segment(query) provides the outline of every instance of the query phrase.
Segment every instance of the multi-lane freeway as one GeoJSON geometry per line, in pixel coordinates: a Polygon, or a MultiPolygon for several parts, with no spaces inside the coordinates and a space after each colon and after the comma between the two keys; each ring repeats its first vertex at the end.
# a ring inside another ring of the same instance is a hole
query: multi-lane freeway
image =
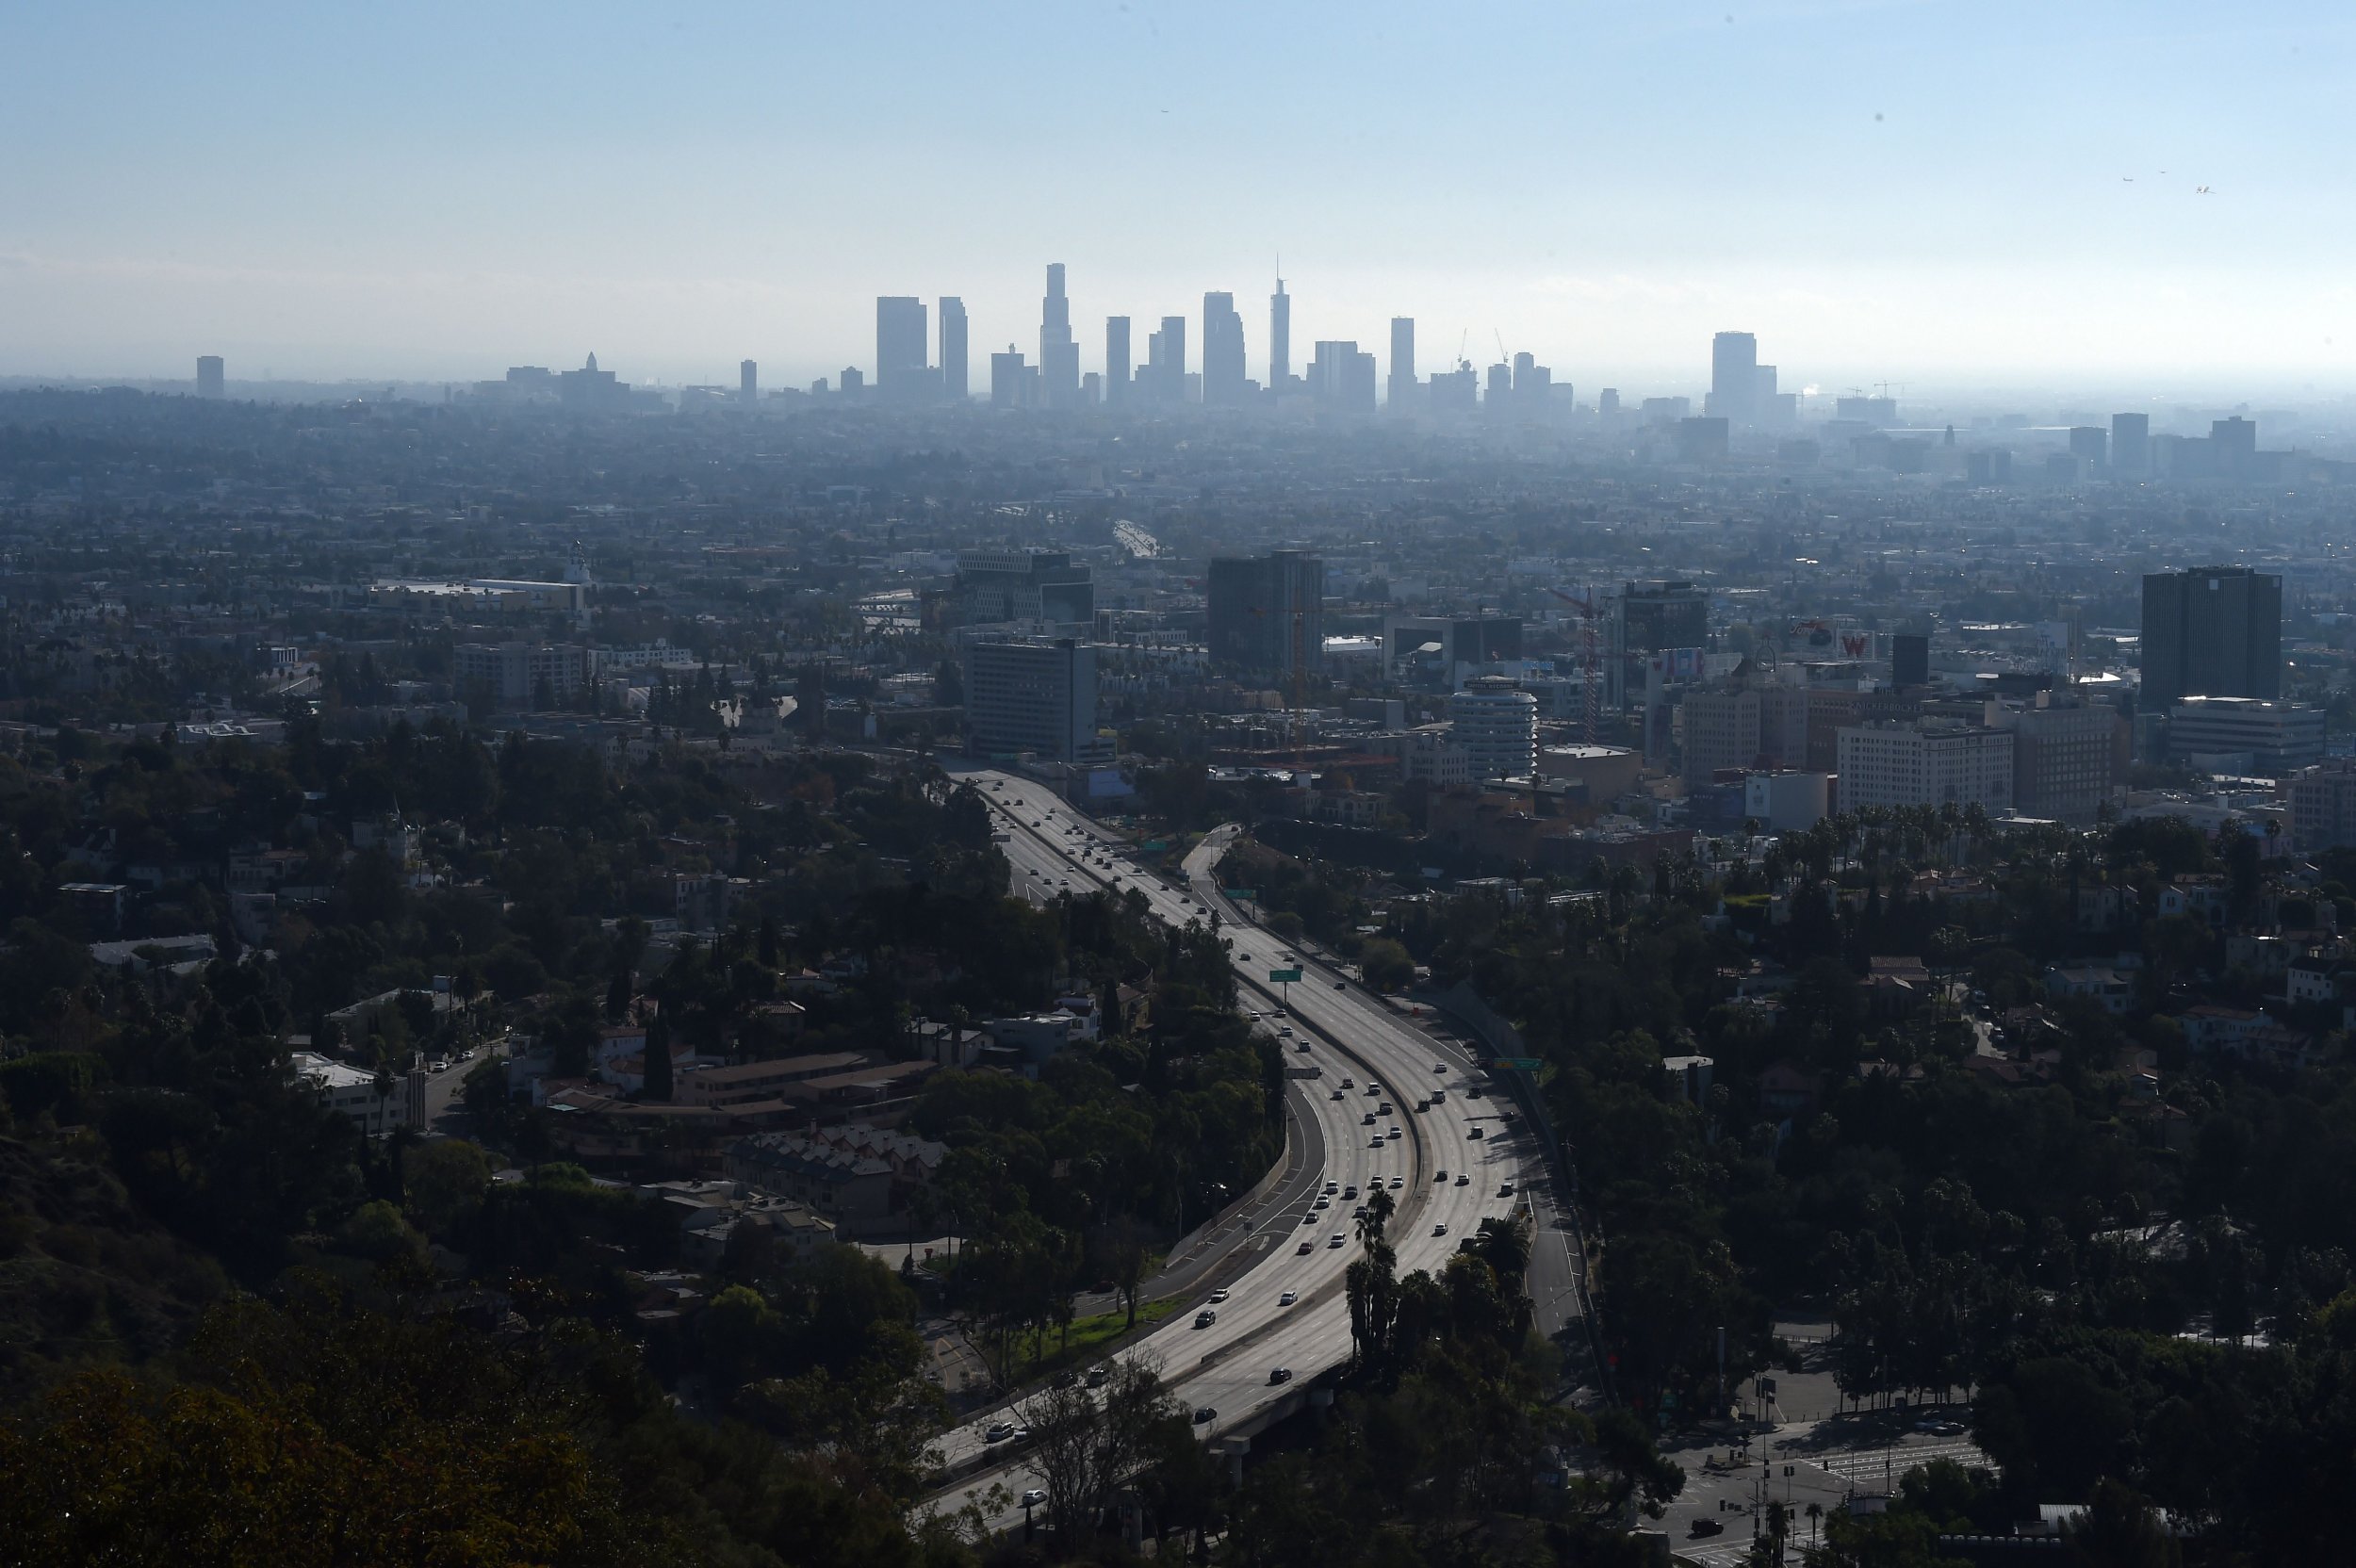
{"type": "MultiPolygon", "coordinates": [[[[1042,901],[1100,887],[1141,890],[1156,919],[1179,924],[1219,913],[1246,1002],[1271,1031],[1293,1030],[1284,1043],[1288,1063],[1317,1066],[1322,1076],[1292,1082],[1297,1112],[1319,1132],[1333,1194],[1322,1211],[1299,1203],[1255,1216],[1245,1246],[1253,1258],[1202,1328],[1193,1302],[1122,1352],[1148,1357],[1188,1407],[1217,1412],[1195,1429],[1206,1442],[1249,1428],[1295,1389],[1269,1380],[1282,1367],[1304,1381],[1348,1359],[1350,1348],[1343,1272],[1360,1253],[1351,1210],[1381,1182],[1399,1205],[1388,1230],[1401,1272],[1438,1268],[1482,1217],[1511,1213],[1542,1163],[1502,1092],[1491,1093],[1478,1063],[1433,1039],[1379,998],[1250,923],[1219,893],[1214,872],[1226,834],[1213,835],[1186,859],[1185,884],[1173,887],[1038,781],[991,770],[952,769],[977,787],[995,810],[1018,891],[1042,901]],[[1301,983],[1271,985],[1269,971],[1297,968],[1301,983]]],[[[942,1458],[962,1478],[945,1505],[959,1508],[996,1482],[1015,1486],[1024,1462],[1018,1447],[1000,1464],[985,1464],[995,1412],[946,1434],[942,1458]]]]}

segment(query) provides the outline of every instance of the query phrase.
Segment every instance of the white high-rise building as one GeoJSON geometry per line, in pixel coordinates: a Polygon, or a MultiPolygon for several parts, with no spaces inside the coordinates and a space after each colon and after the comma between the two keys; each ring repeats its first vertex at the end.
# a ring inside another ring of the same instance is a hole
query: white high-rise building
{"type": "Polygon", "coordinates": [[[1528,777],[1535,774],[1537,699],[1505,677],[1478,677],[1449,697],[1450,743],[1467,757],[1475,782],[1502,777],[1528,777]]]}
{"type": "Polygon", "coordinates": [[[1838,734],[1838,796],[1841,811],[1866,807],[1969,806],[1976,803],[1992,814],[2013,806],[2014,736],[2010,731],[1962,725],[1917,725],[1892,721],[1841,727],[1838,734]]]}

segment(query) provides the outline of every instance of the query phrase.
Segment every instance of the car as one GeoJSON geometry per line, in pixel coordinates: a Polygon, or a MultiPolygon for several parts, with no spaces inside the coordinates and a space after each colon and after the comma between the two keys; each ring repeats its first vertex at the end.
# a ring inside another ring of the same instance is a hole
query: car
{"type": "Polygon", "coordinates": [[[1196,1408],[1192,1416],[1193,1423],[1198,1425],[1208,1424],[1216,1419],[1218,1412],[1212,1407],[1206,1405],[1196,1408]]]}
{"type": "Polygon", "coordinates": [[[1193,1326],[1198,1330],[1205,1329],[1214,1325],[1218,1319],[1216,1312],[1206,1308],[1196,1314],[1193,1326]]]}
{"type": "Polygon", "coordinates": [[[1352,1078],[1345,1075],[1340,1081],[1340,1086],[1346,1089],[1356,1086],[1352,1078]]]}
{"type": "Polygon", "coordinates": [[[1270,1010],[1270,1016],[1282,1019],[1289,1016],[1285,1007],[1280,1005],[1270,1010]]]}
{"type": "Polygon", "coordinates": [[[1345,1233],[1340,1232],[1331,1233],[1327,1246],[1331,1249],[1337,1249],[1345,1245],[1345,1233]]]}
{"type": "Polygon", "coordinates": [[[1269,1386],[1279,1385],[1291,1381],[1293,1372],[1287,1367],[1279,1366],[1271,1369],[1268,1378],[1269,1386]]]}
{"type": "Polygon", "coordinates": [[[1431,1098],[1432,1104],[1438,1104],[1445,1102],[1447,1095],[1444,1087],[1435,1087],[1432,1092],[1431,1098]]]}
{"type": "Polygon", "coordinates": [[[1432,1065],[1432,1070],[1436,1073],[1445,1074],[1448,1070],[1445,1064],[1440,1062],[1435,1061],[1432,1065]]]}
{"type": "Polygon", "coordinates": [[[1289,1024],[1280,1025],[1277,1032],[1280,1037],[1292,1037],[1296,1032],[1289,1024]]]}
{"type": "Polygon", "coordinates": [[[1283,1292],[1280,1297],[1280,1306],[1286,1307],[1293,1305],[1298,1301],[1298,1292],[1289,1289],[1283,1292]]]}
{"type": "Polygon", "coordinates": [[[1485,1132],[1482,1127],[1476,1125],[1468,1129],[1467,1135],[1469,1139],[1478,1140],[1485,1137],[1485,1132]]]}
{"type": "Polygon", "coordinates": [[[1377,1119],[1373,1111],[1363,1114],[1361,1126],[1375,1126],[1377,1119]]]}
{"type": "Polygon", "coordinates": [[[1335,1102],[1342,1101],[1345,1097],[1344,1091],[1339,1088],[1335,1088],[1330,1092],[1330,1100],[1335,1102]]]}
{"type": "Polygon", "coordinates": [[[1093,1388],[1102,1387],[1110,1378],[1110,1368],[1101,1364],[1089,1368],[1084,1380],[1087,1387],[1093,1388]]]}
{"type": "Polygon", "coordinates": [[[1383,1100],[1378,1106],[1378,1114],[1388,1115],[1395,1113],[1393,1103],[1387,1100],[1383,1100]]]}
{"type": "Polygon", "coordinates": [[[1446,1222],[1436,1222],[1432,1228],[1432,1234],[1436,1237],[1447,1235],[1448,1227],[1446,1222]]]}
{"type": "Polygon", "coordinates": [[[1355,1199],[1358,1195],[1358,1186],[1354,1184],[1350,1184],[1343,1192],[1341,1196],[1346,1199],[1355,1199]]]}
{"type": "Polygon", "coordinates": [[[1395,1124],[1388,1127],[1388,1136],[1393,1139],[1399,1139],[1403,1135],[1399,1127],[1395,1124]]]}
{"type": "Polygon", "coordinates": [[[1389,1179],[1389,1187],[1394,1190],[1401,1189],[1404,1184],[1403,1177],[1394,1176],[1389,1179]]]}
{"type": "Polygon", "coordinates": [[[1338,980],[1333,982],[1333,988],[1337,991],[1346,991],[1348,983],[1346,980],[1338,980]]]}
{"type": "Polygon", "coordinates": [[[1297,1255],[1307,1255],[1315,1250],[1314,1241],[1304,1240],[1299,1243],[1297,1250],[1297,1255]]]}
{"type": "Polygon", "coordinates": [[[1052,1380],[1052,1386],[1058,1388],[1067,1388],[1078,1385],[1079,1378],[1076,1372],[1067,1369],[1056,1374],[1052,1380]]]}
{"type": "Polygon", "coordinates": [[[1695,1538],[1714,1537],[1723,1533],[1725,1527],[1722,1521],[1705,1516],[1698,1516],[1693,1520],[1690,1530],[1691,1535],[1695,1538]]]}
{"type": "Polygon", "coordinates": [[[1469,1185],[1469,1175],[1460,1173],[1455,1179],[1453,1184],[1460,1187],[1469,1185]]]}
{"type": "Polygon", "coordinates": [[[1313,1205],[1314,1210],[1323,1211],[1331,1207],[1332,1201],[1330,1197],[1320,1194],[1316,1200],[1313,1205]]]}
{"type": "Polygon", "coordinates": [[[1323,1184],[1323,1190],[1329,1194],[1338,1193],[1339,1188],[1338,1180],[1329,1179],[1323,1184]]]}
{"type": "Polygon", "coordinates": [[[1481,1086],[1476,1085],[1467,1088],[1465,1092],[1468,1099],[1481,1099],[1485,1097],[1485,1090],[1481,1086]]]}
{"type": "Polygon", "coordinates": [[[1500,1184],[1497,1195],[1501,1198],[1509,1198],[1514,1195],[1515,1189],[1514,1184],[1508,1182],[1500,1184]]]}
{"type": "Polygon", "coordinates": [[[1305,1225],[1314,1225],[1317,1221],[1315,1212],[1308,1212],[1303,1215],[1301,1223],[1305,1225]]]}
{"type": "Polygon", "coordinates": [[[1252,955],[1248,953],[1238,953],[1237,957],[1238,961],[1248,963],[1252,961],[1252,955]]]}
{"type": "Polygon", "coordinates": [[[1002,1421],[990,1424],[985,1430],[985,1441],[989,1444],[996,1444],[1007,1441],[1013,1437],[1018,1429],[1011,1423],[1002,1421]]]}
{"type": "Polygon", "coordinates": [[[1207,1299],[1214,1304],[1224,1303],[1229,1298],[1229,1292],[1225,1287],[1213,1290],[1207,1299]]]}
{"type": "Polygon", "coordinates": [[[1366,1217],[1368,1212],[1367,1207],[1362,1203],[1354,1206],[1351,1217],[1361,1219],[1366,1217]]]}
{"type": "Polygon", "coordinates": [[[1369,1148],[1378,1151],[1385,1147],[1385,1139],[1378,1134],[1375,1137],[1370,1140],[1369,1148]]]}
{"type": "Polygon", "coordinates": [[[1045,1504],[1046,1494],[1042,1489],[1031,1488],[1024,1491],[1021,1497],[1021,1504],[1027,1509],[1045,1504]]]}
{"type": "Polygon", "coordinates": [[[1311,1043],[1304,1039],[1297,1041],[1295,1048],[1297,1053],[1304,1054],[1309,1054],[1311,1050],[1311,1043]]]}
{"type": "Polygon", "coordinates": [[[1445,1184],[1448,1179],[1448,1172],[1444,1168],[1440,1168],[1435,1171],[1435,1182],[1445,1184]]]}

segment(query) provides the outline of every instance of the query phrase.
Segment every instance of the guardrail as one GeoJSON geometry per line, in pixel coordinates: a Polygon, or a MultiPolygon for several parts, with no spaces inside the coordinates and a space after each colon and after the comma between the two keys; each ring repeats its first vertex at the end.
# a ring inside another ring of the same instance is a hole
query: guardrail
{"type": "MultiPolygon", "coordinates": [[[[1539,1132],[1543,1155],[1561,1194],[1563,1211],[1570,1220],[1575,1255],[1571,1282],[1587,1339],[1596,1380],[1607,1399],[1616,1403],[1612,1367],[1602,1348],[1599,1316],[1586,1281],[1585,1260],[1586,1233],[1578,1200],[1577,1172],[1538,1092],[1533,1075],[1524,1069],[1490,1069],[1505,1082],[1518,1108],[1539,1132]]],[[[1525,1045],[1517,1029],[1462,980],[1448,991],[1431,994],[1425,999],[1473,1032],[1497,1059],[1525,1059],[1525,1045]]]]}

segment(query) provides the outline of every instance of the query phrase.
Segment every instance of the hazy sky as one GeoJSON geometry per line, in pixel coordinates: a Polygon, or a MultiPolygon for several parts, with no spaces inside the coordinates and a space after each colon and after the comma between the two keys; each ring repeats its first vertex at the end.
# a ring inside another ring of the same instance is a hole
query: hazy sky
{"type": "Polygon", "coordinates": [[[1631,396],[1699,386],[1713,329],[1753,329],[1787,386],[2037,379],[2197,391],[2356,384],[2354,20],[2345,4],[1635,0],[1450,4],[27,4],[0,9],[0,372],[188,376],[195,353],[221,351],[238,376],[476,378],[515,363],[575,365],[588,350],[629,378],[727,382],[748,354],[772,384],[872,363],[875,293],[961,294],[972,315],[974,361],[1010,340],[1034,353],[1043,263],[1068,262],[1085,369],[1100,365],[1104,315],[1152,318],[1183,311],[1198,342],[1202,291],[1234,290],[1260,375],[1276,253],[1296,296],[1294,343],[1348,336],[1384,356],[1390,315],[1418,318],[1423,366],[1528,348],[1582,389],[1617,383],[1631,396]]]}

